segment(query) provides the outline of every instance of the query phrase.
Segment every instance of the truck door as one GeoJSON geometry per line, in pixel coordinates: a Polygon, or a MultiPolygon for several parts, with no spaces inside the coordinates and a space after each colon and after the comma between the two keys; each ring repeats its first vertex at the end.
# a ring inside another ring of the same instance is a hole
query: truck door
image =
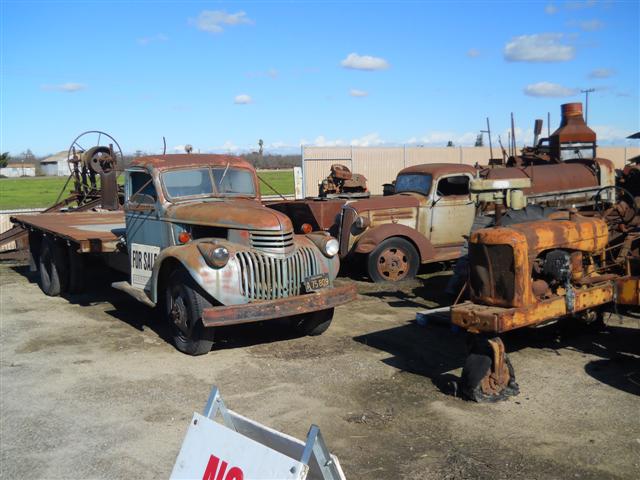
{"type": "Polygon", "coordinates": [[[464,241],[463,235],[469,235],[475,214],[475,205],[471,198],[470,191],[470,186],[471,175],[453,175],[440,177],[432,193],[430,240],[436,246],[460,243],[464,241]]]}
{"type": "Polygon", "coordinates": [[[147,289],[155,260],[161,249],[167,246],[168,226],[160,220],[160,211],[157,191],[151,175],[144,171],[127,171],[125,213],[127,245],[131,270],[131,282],[132,286],[143,289],[147,289]]]}

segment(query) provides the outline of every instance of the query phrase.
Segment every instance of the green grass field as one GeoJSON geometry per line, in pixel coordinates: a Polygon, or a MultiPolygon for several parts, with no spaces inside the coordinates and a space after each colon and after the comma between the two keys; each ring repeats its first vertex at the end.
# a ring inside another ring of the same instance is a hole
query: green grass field
{"type": "MultiPolygon", "coordinates": [[[[0,179],[0,210],[47,207],[53,204],[58,196],[66,180],[66,177],[36,177],[34,178],[6,178],[0,179]]],[[[294,189],[293,171],[261,171],[258,175],[282,194],[294,194],[294,189]]],[[[270,195],[276,193],[263,182],[261,182],[261,195],[270,195]]],[[[67,188],[67,192],[72,186],[71,181],[67,188]]]]}

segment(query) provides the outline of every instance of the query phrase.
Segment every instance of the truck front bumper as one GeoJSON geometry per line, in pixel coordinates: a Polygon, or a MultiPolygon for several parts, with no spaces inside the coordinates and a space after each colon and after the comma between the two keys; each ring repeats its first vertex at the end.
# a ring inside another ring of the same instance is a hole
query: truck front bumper
{"type": "Polygon", "coordinates": [[[328,288],[313,293],[266,301],[256,301],[245,304],[213,307],[204,309],[202,320],[205,327],[213,327],[255,322],[304,314],[331,308],[347,303],[355,299],[357,295],[356,287],[352,285],[328,288]]]}
{"type": "Polygon", "coordinates": [[[611,302],[615,299],[614,285],[611,281],[599,285],[575,290],[574,307],[572,311],[568,310],[565,296],[558,296],[538,302],[528,306],[513,308],[509,308],[481,305],[468,302],[453,306],[451,310],[451,323],[473,333],[492,333],[497,334],[523,327],[537,325],[585,310],[598,307],[611,302]]]}

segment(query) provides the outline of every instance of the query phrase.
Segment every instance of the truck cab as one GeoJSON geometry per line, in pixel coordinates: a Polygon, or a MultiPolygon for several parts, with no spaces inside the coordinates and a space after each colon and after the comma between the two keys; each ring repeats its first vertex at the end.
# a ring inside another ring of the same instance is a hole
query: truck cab
{"type": "Polygon", "coordinates": [[[343,206],[340,222],[340,256],[345,257],[355,254],[365,254],[367,259],[367,270],[371,279],[378,282],[403,280],[415,276],[420,265],[432,262],[451,260],[457,258],[461,247],[473,224],[476,209],[469,185],[478,171],[473,167],[461,164],[447,164],[441,163],[414,166],[401,170],[397,175],[394,195],[351,202],[343,206]]]}
{"type": "Polygon", "coordinates": [[[129,262],[130,282],[116,286],[148,304],[157,305],[172,328],[176,347],[187,354],[208,353],[213,341],[213,327],[288,317],[299,330],[310,335],[322,333],[331,323],[334,307],[356,297],[353,287],[334,287],[333,282],[339,270],[338,241],[322,231],[307,235],[295,235],[291,221],[283,214],[261,205],[258,179],[254,168],[244,160],[229,156],[184,154],[143,157],[135,160],[125,172],[125,214],[126,234],[123,238],[129,262]]]}

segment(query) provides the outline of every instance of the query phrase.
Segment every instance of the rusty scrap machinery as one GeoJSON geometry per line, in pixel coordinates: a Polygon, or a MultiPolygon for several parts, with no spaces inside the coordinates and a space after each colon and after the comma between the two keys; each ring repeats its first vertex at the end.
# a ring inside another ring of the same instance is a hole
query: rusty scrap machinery
{"type": "Polygon", "coordinates": [[[515,376],[500,335],[511,330],[542,325],[567,318],[589,323],[601,322],[603,308],[620,304],[637,306],[639,302],[640,260],[640,218],[637,208],[640,198],[631,194],[627,189],[618,186],[611,189],[616,193],[617,202],[605,208],[596,200],[596,208],[589,214],[572,209],[546,211],[542,219],[528,221],[527,212],[510,212],[498,221],[498,226],[482,229],[472,233],[469,240],[469,269],[468,284],[471,300],[451,307],[451,322],[469,333],[469,352],[461,379],[461,390],[464,397],[477,401],[493,401],[518,393],[515,376]]]}
{"type": "MultiPolygon", "coordinates": [[[[70,173],[54,204],[46,209],[41,213],[48,213],[62,211],[84,211],[93,209],[118,210],[122,206],[124,199],[124,194],[117,180],[119,174],[123,169],[124,162],[121,148],[115,139],[110,135],[101,131],[86,131],[76,137],[68,148],[67,159],[70,173]],[[71,182],[73,187],[69,192],[67,188],[71,182]]],[[[17,249],[0,252],[0,259],[26,259],[28,248],[27,232],[21,226],[16,226],[0,235],[0,247],[15,241],[17,249]]]]}

